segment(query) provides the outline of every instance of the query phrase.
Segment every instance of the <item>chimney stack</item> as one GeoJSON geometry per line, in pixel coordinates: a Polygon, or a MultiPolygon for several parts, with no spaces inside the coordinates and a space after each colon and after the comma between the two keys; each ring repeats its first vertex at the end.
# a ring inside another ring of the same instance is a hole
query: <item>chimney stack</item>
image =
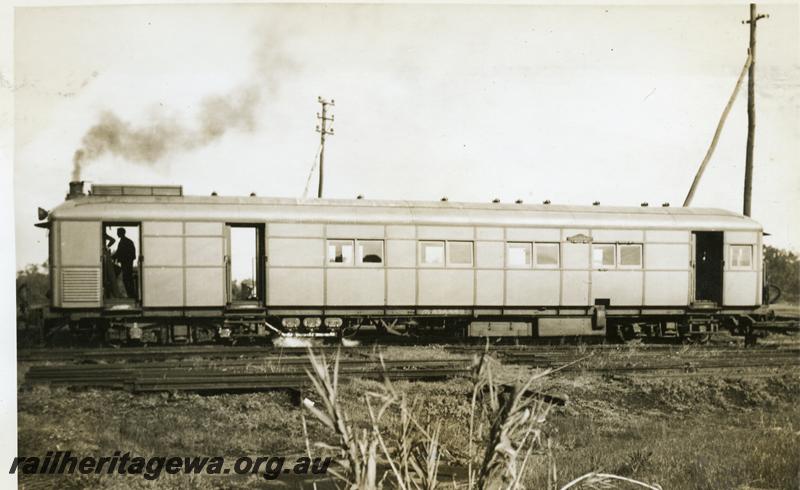
{"type": "Polygon", "coordinates": [[[69,184],[69,192],[65,199],[67,200],[74,199],[79,197],[86,196],[83,189],[84,181],[70,181],[69,184]]]}

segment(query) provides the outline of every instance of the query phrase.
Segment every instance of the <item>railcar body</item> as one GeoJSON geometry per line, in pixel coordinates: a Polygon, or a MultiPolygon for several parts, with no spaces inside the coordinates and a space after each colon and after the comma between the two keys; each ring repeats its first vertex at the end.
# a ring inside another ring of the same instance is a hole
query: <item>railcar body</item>
{"type": "Polygon", "coordinates": [[[180,187],[96,186],[85,196],[77,183],[66,201],[50,212],[42,226],[49,229],[52,300],[51,325],[67,324],[115,339],[165,343],[276,335],[337,335],[368,322],[390,330],[438,330],[466,336],[682,336],[703,335],[725,326],[736,332],[762,310],[762,227],[757,221],[723,210],[690,208],[581,206],[276,198],[184,196],[180,187]],[[135,294],[109,295],[108,235],[121,226],[136,235],[135,294]],[[249,250],[250,282],[231,278],[239,250],[249,250]]]}

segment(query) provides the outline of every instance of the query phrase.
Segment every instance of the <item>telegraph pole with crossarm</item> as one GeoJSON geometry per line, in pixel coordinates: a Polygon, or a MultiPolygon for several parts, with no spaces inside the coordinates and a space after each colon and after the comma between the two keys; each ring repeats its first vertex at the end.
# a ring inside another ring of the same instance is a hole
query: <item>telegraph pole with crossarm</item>
{"type": "Polygon", "coordinates": [[[332,98],[329,102],[321,97],[318,97],[318,101],[322,107],[322,112],[317,114],[317,118],[322,122],[316,127],[316,131],[320,133],[319,175],[318,198],[322,198],[323,194],[324,162],[324,148],[326,135],[334,135],[334,130],[332,127],[328,128],[327,123],[329,122],[333,123],[334,119],[333,115],[328,116],[327,114],[328,106],[335,106],[335,102],[332,98]]]}

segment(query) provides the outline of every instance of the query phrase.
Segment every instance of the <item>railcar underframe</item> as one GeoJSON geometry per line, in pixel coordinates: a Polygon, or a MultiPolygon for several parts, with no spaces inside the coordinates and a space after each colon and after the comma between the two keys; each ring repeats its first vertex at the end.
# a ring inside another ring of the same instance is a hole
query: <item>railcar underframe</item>
{"type": "Polygon", "coordinates": [[[81,338],[94,342],[118,344],[127,343],[161,345],[174,344],[260,342],[282,336],[287,337],[345,338],[354,336],[360,332],[423,338],[430,336],[458,340],[480,337],[531,338],[579,338],[592,337],[625,342],[640,338],[668,338],[704,342],[712,334],[725,330],[734,335],[749,336],[752,325],[766,316],[766,309],[702,310],[661,309],[657,310],[625,309],[607,309],[602,305],[588,308],[571,308],[558,311],[546,309],[531,311],[428,309],[422,311],[411,309],[377,310],[373,309],[248,311],[181,311],[175,310],[129,311],[124,314],[95,311],[52,312],[46,320],[45,338],[65,329],[81,338]]]}

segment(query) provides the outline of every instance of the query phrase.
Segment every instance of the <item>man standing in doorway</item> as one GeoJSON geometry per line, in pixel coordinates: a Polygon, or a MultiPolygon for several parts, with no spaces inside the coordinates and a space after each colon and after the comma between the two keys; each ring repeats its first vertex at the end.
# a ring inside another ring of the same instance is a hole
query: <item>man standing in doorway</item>
{"type": "Polygon", "coordinates": [[[135,284],[133,278],[133,263],[136,258],[136,251],[134,243],[130,239],[126,237],[126,230],[123,228],[117,228],[117,235],[119,238],[119,243],[112,257],[120,263],[123,282],[126,292],[128,298],[137,298],[135,284]]]}

